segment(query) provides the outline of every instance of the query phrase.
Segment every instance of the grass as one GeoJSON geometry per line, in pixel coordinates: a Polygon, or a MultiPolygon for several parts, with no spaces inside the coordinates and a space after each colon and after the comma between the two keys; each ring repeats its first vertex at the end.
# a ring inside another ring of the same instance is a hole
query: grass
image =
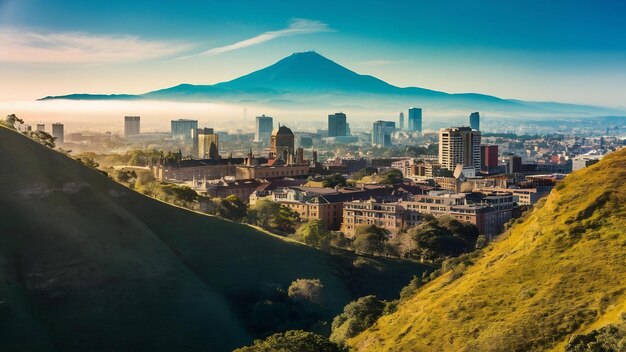
{"type": "Polygon", "coordinates": [[[626,148],[607,156],[597,164],[568,176],[562,184],[523,221],[514,225],[502,238],[485,249],[482,256],[458,278],[448,273],[421,288],[417,294],[400,305],[396,313],[383,317],[369,330],[349,341],[352,349],[360,351],[520,351],[560,350],[572,335],[614,322],[624,309],[626,301],[626,194],[626,148]]]}
{"type": "Polygon", "coordinates": [[[375,294],[382,298],[394,298],[411,277],[431,267],[405,261],[358,257],[348,253],[331,254],[273,236],[250,227],[174,207],[129,190],[76,161],[42,146],[13,131],[0,128],[0,327],[0,350],[81,350],[100,351],[123,350],[187,350],[225,351],[251,343],[256,336],[248,330],[233,298],[233,292],[281,287],[287,288],[292,281],[301,278],[320,278],[329,298],[320,314],[328,321],[350,301],[367,294],[375,294]]]}

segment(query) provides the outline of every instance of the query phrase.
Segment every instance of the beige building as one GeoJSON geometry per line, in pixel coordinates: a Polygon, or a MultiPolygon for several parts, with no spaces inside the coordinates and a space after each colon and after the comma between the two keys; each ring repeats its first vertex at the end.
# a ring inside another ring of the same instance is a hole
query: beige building
{"type": "Polygon", "coordinates": [[[480,148],[481,140],[481,135],[479,131],[473,130],[469,127],[458,127],[454,128],[443,128],[439,130],[439,165],[453,172],[457,164],[473,167],[477,173],[481,168],[481,152],[480,148]]]}
{"type": "Polygon", "coordinates": [[[215,133],[201,133],[197,135],[198,141],[198,153],[197,157],[200,159],[219,159],[219,135],[215,133]]]}

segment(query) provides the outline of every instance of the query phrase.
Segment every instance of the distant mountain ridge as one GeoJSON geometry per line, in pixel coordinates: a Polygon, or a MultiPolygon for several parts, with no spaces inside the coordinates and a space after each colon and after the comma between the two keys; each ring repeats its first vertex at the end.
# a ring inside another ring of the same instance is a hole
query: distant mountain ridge
{"type": "Polygon", "coordinates": [[[176,101],[252,102],[281,104],[286,102],[303,105],[318,102],[330,104],[360,105],[364,107],[371,107],[376,105],[399,106],[404,107],[414,105],[435,109],[480,109],[496,111],[506,111],[540,113],[620,114],[624,112],[614,109],[595,106],[553,103],[526,102],[521,100],[503,99],[493,96],[474,93],[463,93],[453,94],[417,87],[398,87],[372,76],[359,74],[313,51],[292,54],[267,67],[229,81],[210,85],[183,84],[138,95],[118,94],[74,94],[59,96],[48,96],[39,100],[67,99],[72,100],[125,100],[142,99],[176,101]]]}

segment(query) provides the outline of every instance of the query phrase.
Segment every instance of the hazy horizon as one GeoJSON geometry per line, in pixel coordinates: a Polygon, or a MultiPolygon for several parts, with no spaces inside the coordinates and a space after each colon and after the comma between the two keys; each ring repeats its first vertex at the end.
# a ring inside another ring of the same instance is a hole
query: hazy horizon
{"type": "Polygon", "coordinates": [[[52,3],[40,0],[0,1],[0,43],[5,49],[0,55],[0,70],[4,83],[0,88],[0,99],[5,102],[30,101],[49,95],[77,93],[119,93],[138,94],[183,83],[212,84],[232,79],[269,65],[294,52],[314,50],[359,73],[372,75],[398,86],[414,86],[454,93],[473,92],[515,99],[624,107],[623,93],[626,89],[626,23],[621,18],[625,8],[621,2],[607,1],[598,6],[581,1],[548,3],[533,1],[515,7],[494,2],[441,4],[425,2],[405,3],[385,6],[375,1],[364,1],[357,7],[344,3],[320,3],[309,8],[292,2],[270,7],[252,2],[244,6],[220,3],[192,2],[162,6],[142,1],[131,3],[112,1],[105,5],[64,1],[52,3]]]}

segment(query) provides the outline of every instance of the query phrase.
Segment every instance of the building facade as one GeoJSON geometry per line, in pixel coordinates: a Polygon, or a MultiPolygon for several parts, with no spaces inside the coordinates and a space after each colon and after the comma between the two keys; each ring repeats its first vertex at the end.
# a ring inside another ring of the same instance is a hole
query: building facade
{"type": "Polygon", "coordinates": [[[294,156],[294,151],[295,139],[292,130],[284,126],[279,126],[279,128],[273,131],[271,135],[270,142],[270,159],[280,159],[286,162],[289,162],[289,158],[294,156]]]}
{"type": "Polygon", "coordinates": [[[481,135],[479,131],[475,131],[468,127],[457,127],[455,128],[442,128],[439,132],[439,164],[443,167],[451,171],[455,169],[457,164],[465,166],[472,166],[478,172],[481,168],[481,151],[480,147],[481,139],[481,135]]]}
{"type": "Polygon", "coordinates": [[[422,126],[422,109],[420,108],[413,107],[408,110],[408,126],[407,130],[412,131],[416,131],[421,132],[423,131],[422,126]]]}
{"type": "Polygon", "coordinates": [[[140,116],[125,116],[124,119],[124,136],[128,137],[131,136],[139,135],[140,133],[140,116]]]}
{"type": "Polygon", "coordinates": [[[481,148],[481,170],[488,172],[498,168],[498,145],[483,145],[479,148],[481,148]]]}
{"type": "Polygon", "coordinates": [[[192,130],[198,129],[198,121],[189,119],[180,119],[176,120],[171,120],[171,133],[172,137],[186,139],[192,139],[192,130]]]}
{"type": "Polygon", "coordinates": [[[55,138],[55,142],[60,143],[64,143],[64,125],[61,123],[53,123],[52,126],[51,136],[55,138]]]}
{"type": "Polygon", "coordinates": [[[337,113],[328,115],[328,137],[341,137],[347,135],[347,126],[346,115],[341,112],[337,113]]]}
{"type": "Polygon", "coordinates": [[[469,121],[471,129],[478,131],[480,130],[480,116],[479,112],[472,112],[469,117],[469,121]]]}
{"type": "Polygon", "coordinates": [[[255,122],[255,137],[254,142],[264,143],[268,143],[270,139],[273,129],[273,118],[269,116],[261,115],[263,116],[257,116],[255,122]]]}
{"type": "Polygon", "coordinates": [[[211,128],[208,134],[204,132],[197,135],[198,141],[198,158],[203,159],[220,159],[219,150],[219,135],[215,133],[214,134],[211,128]]]}
{"type": "Polygon", "coordinates": [[[372,144],[377,145],[383,147],[387,147],[392,145],[391,135],[395,128],[395,122],[391,121],[384,121],[380,120],[373,123],[372,134],[372,144]]]}

